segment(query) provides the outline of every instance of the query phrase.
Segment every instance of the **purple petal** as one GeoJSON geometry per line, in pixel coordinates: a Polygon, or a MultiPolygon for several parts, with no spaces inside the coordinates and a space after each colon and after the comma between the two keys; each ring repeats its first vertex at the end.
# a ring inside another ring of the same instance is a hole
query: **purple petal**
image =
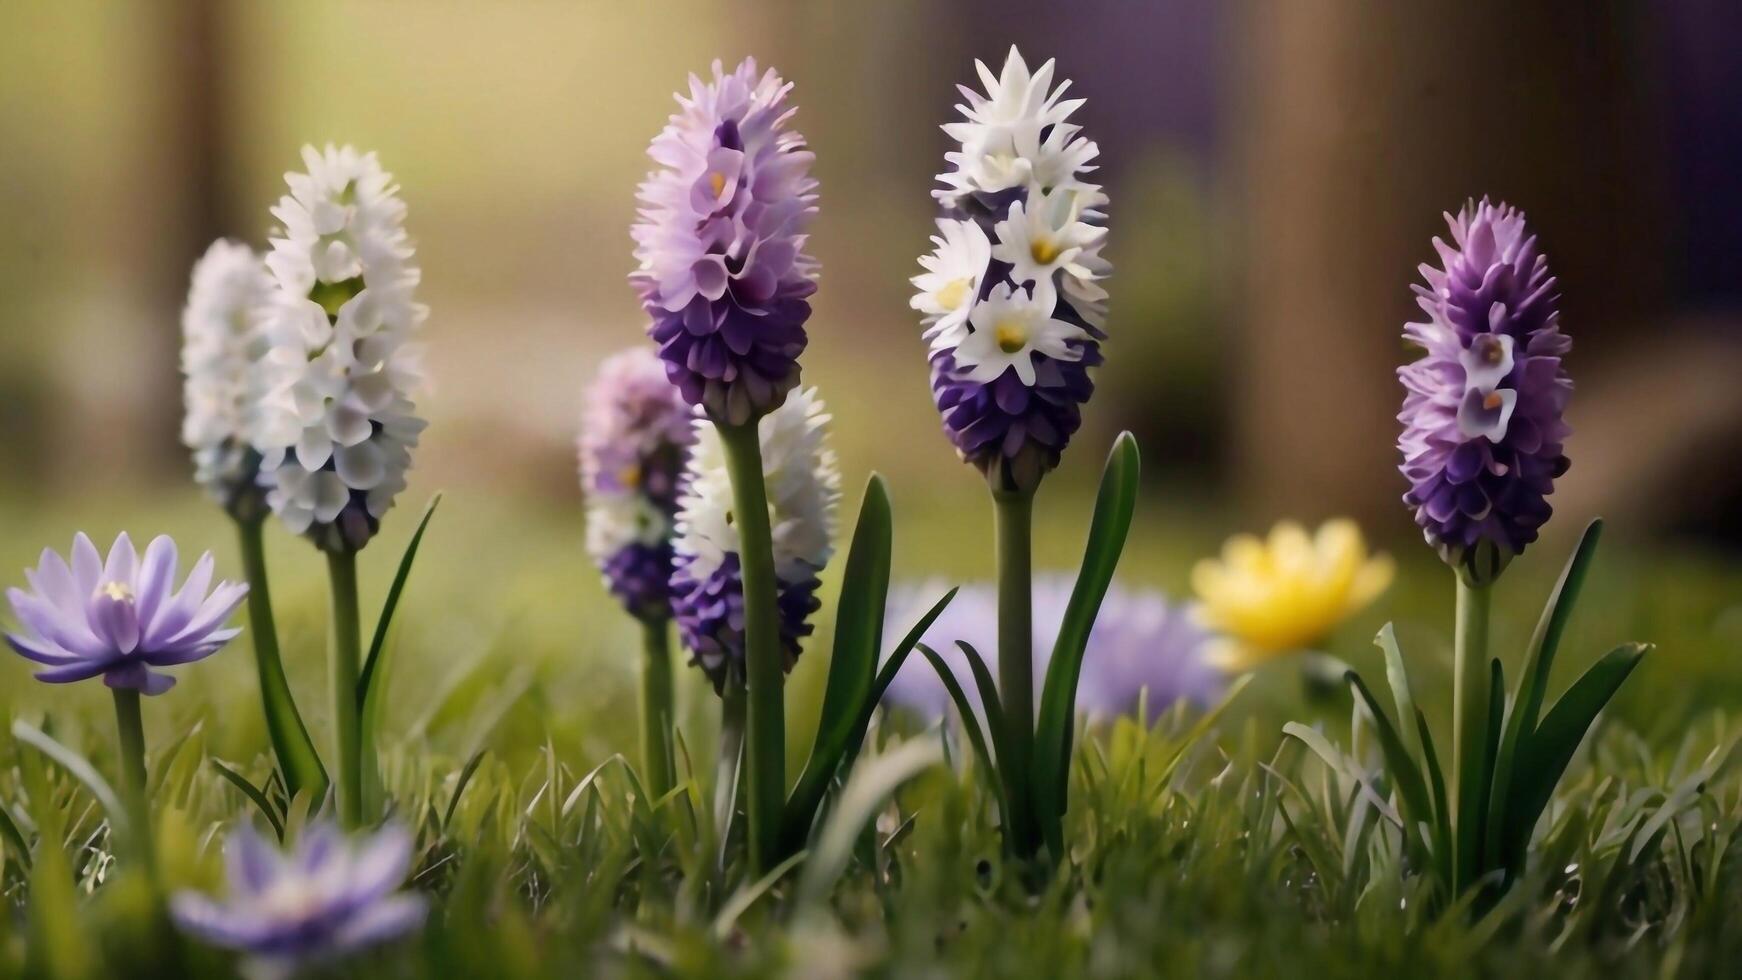
{"type": "Polygon", "coordinates": [[[102,576],[105,581],[122,583],[132,587],[136,578],[138,562],[138,554],[127,532],[122,532],[117,538],[110,551],[102,576]]]}
{"type": "Polygon", "coordinates": [[[426,916],[428,903],[424,896],[413,894],[400,894],[383,898],[367,905],[345,920],[339,927],[334,937],[335,944],[342,949],[354,949],[376,945],[413,932],[421,926],[426,916]]]}
{"type": "Polygon", "coordinates": [[[173,585],[178,563],[178,553],[173,540],[160,534],[152,540],[147,548],[140,571],[136,595],[139,623],[149,624],[155,619],[158,611],[172,596],[173,585]]]}

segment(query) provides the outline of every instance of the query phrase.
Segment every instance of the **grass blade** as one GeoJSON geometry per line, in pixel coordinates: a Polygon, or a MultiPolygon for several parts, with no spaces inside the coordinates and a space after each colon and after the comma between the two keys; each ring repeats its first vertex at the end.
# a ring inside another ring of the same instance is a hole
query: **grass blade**
{"type": "Polygon", "coordinates": [[[128,815],[119,798],[108,782],[84,757],[25,721],[14,719],[11,730],[14,738],[32,746],[60,766],[88,789],[106,813],[110,824],[121,838],[126,839],[130,831],[128,815]]]}
{"type": "Polygon", "coordinates": [[[237,771],[223,762],[215,758],[210,760],[212,767],[251,801],[267,820],[272,827],[277,839],[282,843],[284,836],[284,823],[262,790],[254,785],[237,771]]]}
{"type": "Polygon", "coordinates": [[[906,742],[854,771],[837,805],[824,825],[815,850],[807,860],[798,890],[798,903],[801,907],[821,901],[846,869],[861,829],[868,823],[902,785],[943,760],[941,740],[929,736],[906,742]]]}
{"type": "Polygon", "coordinates": [[[1371,714],[1383,757],[1404,805],[1405,835],[1421,844],[1424,851],[1430,849],[1422,836],[1421,825],[1435,827],[1435,817],[1421,771],[1409,754],[1391,720],[1360,676],[1352,670],[1344,676],[1371,714]]]}
{"type": "Polygon", "coordinates": [[[922,643],[917,645],[918,651],[928,659],[955,705],[978,764],[994,791],[1001,817],[1001,825],[1008,834],[1010,827],[1010,809],[1013,804],[1008,798],[981,729],[979,719],[959,683],[948,666],[935,651],[922,643]]]}

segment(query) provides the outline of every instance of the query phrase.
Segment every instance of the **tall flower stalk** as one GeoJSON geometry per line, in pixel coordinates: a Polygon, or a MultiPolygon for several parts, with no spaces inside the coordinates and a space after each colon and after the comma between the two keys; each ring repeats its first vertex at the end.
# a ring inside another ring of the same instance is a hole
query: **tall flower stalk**
{"type": "Polygon", "coordinates": [[[419,279],[396,185],[374,155],[328,146],[324,151],[304,148],[305,172],[285,175],[290,191],[272,211],[280,223],[266,260],[275,287],[267,315],[272,347],[267,359],[270,382],[255,440],[268,504],[292,532],[304,535],[327,554],[332,595],[330,668],[339,816],[346,827],[363,822],[364,764],[361,725],[361,642],[355,556],[378,532],[380,521],[406,483],[412,451],[425,424],[416,414],[411,397],[421,379],[413,337],[428,312],[412,298],[419,279]]]}
{"type": "MultiPolygon", "coordinates": [[[[1442,770],[1426,716],[1415,704],[1398,639],[1389,623],[1379,634],[1394,714],[1352,670],[1345,676],[1371,719],[1395,796],[1400,839],[1407,865],[1428,878],[1433,902],[1442,910],[1467,897],[1473,914],[1482,916],[1525,871],[1532,834],[1573,756],[1601,711],[1650,648],[1646,643],[1624,643],[1597,660],[1544,712],[1553,661],[1595,552],[1602,523],[1591,522],[1550,596],[1512,689],[1506,687],[1502,661],[1490,652],[1489,612],[1496,579],[1536,536],[1551,512],[1546,498],[1569,465],[1561,447],[1569,432],[1562,415],[1572,387],[1561,362],[1571,343],[1560,331],[1556,285],[1520,211],[1483,200],[1448,218],[1454,242],[1434,241],[1443,266],[1421,268],[1426,284],[1415,289],[1427,320],[1405,326],[1405,336],[1425,353],[1398,371],[1405,390],[1399,446],[1410,488],[1404,497],[1429,543],[1456,574],[1451,771],[1442,770]]],[[[1323,739],[1293,723],[1284,729],[1310,746],[1323,739]]]]}
{"type": "Polygon", "coordinates": [[[261,530],[269,511],[259,477],[261,455],[252,444],[252,433],[259,424],[265,387],[270,379],[264,363],[272,347],[264,314],[274,286],[262,259],[246,245],[219,239],[195,264],[182,321],[185,413],[182,434],[195,459],[195,479],[235,522],[246,579],[250,584],[248,610],[265,723],[288,792],[292,797],[305,788],[316,798],[324,796],[329,780],[297,708],[282,664],[271,602],[261,530]]]}
{"type": "Polygon", "coordinates": [[[641,710],[643,774],[656,798],[675,786],[674,703],[670,637],[671,610],[672,536],[681,473],[694,435],[691,409],[671,383],[659,358],[646,347],[636,347],[605,359],[587,395],[579,447],[581,481],[587,504],[587,548],[612,594],[641,625],[643,653],[641,710]]]}
{"type": "Polygon", "coordinates": [[[1069,82],[1053,85],[1053,61],[1032,72],[1014,47],[998,74],[976,62],[985,93],[963,87],[962,119],[943,128],[960,146],[945,155],[950,165],[933,194],[943,209],[933,251],[922,258],[912,306],[924,316],[934,399],[957,455],[983,472],[992,494],[995,514],[999,600],[998,676],[1004,730],[999,740],[1004,791],[1012,801],[1005,841],[1017,855],[1032,856],[1042,846],[1039,810],[1029,805],[1036,726],[1032,652],[1030,531],[1034,493],[1081,424],[1081,407],[1094,391],[1088,370],[1101,363],[1108,263],[1102,256],[1107,196],[1087,179],[1099,150],[1069,118],[1083,101],[1062,99],[1069,82]]]}
{"type": "Polygon", "coordinates": [[[798,383],[816,267],[805,251],[806,227],[816,211],[816,182],[807,174],[814,156],[790,124],[789,83],[748,59],[729,72],[717,61],[708,79],[691,76],[688,95],[677,95],[679,108],[649,148],[656,166],[639,188],[640,218],[632,230],[638,266],[631,279],[652,321],[649,334],[658,345],[670,381],[717,426],[736,514],[744,629],[743,674],[747,697],[746,776],[752,864],[764,868],[779,845],[779,815],[785,791],[780,589],[776,577],[757,421],[780,407],[798,383]]]}

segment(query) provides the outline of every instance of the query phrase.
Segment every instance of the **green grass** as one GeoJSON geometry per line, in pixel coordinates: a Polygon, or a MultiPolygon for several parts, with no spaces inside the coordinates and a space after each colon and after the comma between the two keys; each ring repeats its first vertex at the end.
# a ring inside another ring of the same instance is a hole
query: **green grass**
{"type": "MultiPolygon", "coordinates": [[[[1431,915],[1393,829],[1308,751],[1279,737],[1284,721],[1307,721],[1376,773],[1371,730],[1351,735],[1347,695],[1308,701],[1293,662],[1266,667],[1209,730],[1193,736],[1196,715],[1172,712],[1151,730],[1125,719],[1078,740],[1066,826],[1070,864],[1035,896],[1001,858],[994,807],[959,737],[946,740],[948,759],[905,786],[862,832],[812,861],[845,869],[806,901],[803,864],[766,887],[746,880],[736,841],[720,849],[709,823],[715,703],[694,670],[679,678],[689,791],[653,805],[615,756],[636,746],[637,627],[608,604],[580,549],[580,519],[570,506],[449,493],[414,572],[389,660],[382,769],[397,816],[417,829],[416,887],[437,897],[423,936],[346,965],[358,975],[405,976],[1229,976],[1722,976],[1742,955],[1742,867],[1729,844],[1742,827],[1742,781],[1728,762],[1742,726],[1721,713],[1742,698],[1742,569],[1700,556],[1616,547],[1600,557],[1550,683],[1554,693],[1616,641],[1648,638],[1659,645],[1627,685],[1568,774],[1539,832],[1528,876],[1492,916],[1431,915]]],[[[173,940],[140,881],[115,865],[103,813],[87,789],[35,749],[0,734],[0,798],[30,850],[0,833],[0,975],[230,975],[231,959],[173,940]]],[[[171,887],[218,887],[222,836],[256,807],[212,765],[219,759],[259,785],[270,769],[246,636],[145,706],[162,874],[171,887]]],[[[1451,588],[1448,572],[1407,552],[1394,592],[1343,630],[1331,650],[1377,678],[1381,658],[1368,642],[1380,622],[1395,618],[1420,702],[1443,741],[1449,730],[1451,588]]],[[[103,499],[7,505],[0,513],[0,568],[22,568],[43,545],[64,549],[74,530],[174,533],[187,553],[212,545],[229,575],[238,567],[228,525],[191,495],[140,511],[103,499]]],[[[287,667],[318,745],[327,748],[322,563],[314,550],[274,529],[267,540],[287,667]]],[[[107,693],[98,684],[51,688],[29,681],[28,665],[10,657],[0,668],[0,711],[42,727],[112,778],[117,760],[107,693]]],[[[952,510],[896,486],[896,574],[988,575],[990,514],[952,510]]],[[[1142,508],[1121,578],[1180,591],[1190,562],[1227,530],[1172,516],[1142,508]]],[[[1565,549],[1553,540],[1514,564],[1495,607],[1495,649],[1513,670],[1565,549]]],[[[1065,567],[1079,554],[1087,501],[1061,487],[1040,498],[1036,566],[1065,567]]],[[[789,685],[790,770],[814,727],[831,631],[825,617],[789,685]]],[[[366,633],[416,514],[408,500],[361,561],[366,633]]],[[[925,734],[894,718],[873,731],[861,772],[925,734]]]]}

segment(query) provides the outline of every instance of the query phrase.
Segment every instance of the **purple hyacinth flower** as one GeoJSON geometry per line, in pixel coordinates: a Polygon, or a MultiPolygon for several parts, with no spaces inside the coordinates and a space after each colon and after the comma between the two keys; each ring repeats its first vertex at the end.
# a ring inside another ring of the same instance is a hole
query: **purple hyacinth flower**
{"type": "Polygon", "coordinates": [[[660,359],[650,350],[638,346],[605,359],[587,397],[579,443],[581,482],[587,501],[587,547],[613,593],[632,614],[646,619],[670,616],[669,580],[672,568],[672,535],[681,473],[694,435],[691,409],[668,379],[660,359]]]}
{"type": "Polygon", "coordinates": [[[1553,511],[1546,499],[1570,464],[1562,449],[1570,430],[1562,416],[1573,386],[1561,363],[1571,341],[1560,332],[1557,285],[1519,210],[1485,200],[1467,205],[1456,217],[1446,215],[1454,243],[1433,240],[1444,267],[1421,266],[1426,285],[1414,287],[1428,320],[1405,325],[1405,337],[1426,353],[1397,371],[1406,391],[1401,414],[1401,470],[1411,484],[1404,497],[1429,543],[1473,585],[1491,582],[1534,539],[1553,511]]]}
{"type": "Polygon", "coordinates": [[[923,272],[911,280],[918,290],[910,304],[924,316],[933,395],[948,437],[962,459],[982,470],[998,489],[1030,490],[1053,468],[1081,423],[1081,409],[1094,391],[1089,371],[1101,363],[1107,293],[1101,284],[1112,270],[1104,255],[1107,195],[1086,179],[1098,150],[1068,119],[1082,100],[1060,100],[1068,81],[1054,87],[1051,60],[1032,73],[1013,47],[999,76],[977,63],[987,94],[964,88],[963,120],[943,127],[961,146],[945,156],[953,168],[938,178],[945,186],[933,194],[944,207],[932,253],[920,258],[923,272]]]}
{"type": "Polygon", "coordinates": [[[222,904],[197,891],[176,893],[170,907],[180,929],[212,945],[246,954],[250,973],[283,976],[305,965],[326,962],[394,939],[420,928],[427,910],[425,897],[399,891],[410,868],[413,839],[404,829],[392,825],[371,835],[349,839],[332,823],[316,823],[305,830],[290,853],[282,853],[245,824],[233,833],[226,844],[228,897],[222,904]]]}
{"type": "Polygon", "coordinates": [[[104,560],[86,534],[76,535],[69,562],[51,549],[44,549],[37,568],[25,570],[29,591],[11,587],[6,593],[21,629],[6,634],[7,641],[20,655],[45,666],[34,676],[48,683],[65,683],[101,676],[110,688],[133,688],[154,696],[172,688],[175,678],[152,670],[188,663],[210,656],[241,632],[239,628],[226,628],[225,623],[249,591],[247,584],[226,582],[211,586],[214,562],[209,551],[198,560],[179,591],[175,587],[178,557],[175,542],[163,535],[152,540],[141,559],[127,534],[120,534],[104,560]]]}
{"type": "MultiPolygon", "coordinates": [[[[1086,647],[1076,695],[1077,708],[1092,719],[1106,719],[1133,712],[1141,700],[1147,705],[1149,722],[1180,700],[1207,706],[1223,689],[1223,675],[1209,663],[1207,655],[1213,638],[1187,609],[1171,602],[1156,590],[1129,590],[1116,583],[1106,595],[1086,647]]],[[[989,583],[965,585],[921,639],[941,656],[976,709],[980,699],[967,662],[956,641],[967,641],[985,658],[997,649],[997,590],[989,583]]],[[[1036,687],[1043,683],[1074,582],[1065,575],[1042,575],[1035,579],[1033,599],[1033,652],[1036,687]]],[[[952,702],[932,666],[915,653],[897,673],[885,695],[886,703],[911,711],[929,722],[945,716],[952,702]]],[[[884,636],[889,640],[903,635],[946,588],[939,582],[895,589],[889,603],[884,636]]]]}
{"type": "MultiPolygon", "coordinates": [[[[704,577],[696,578],[690,574],[693,557],[683,556],[673,577],[673,610],[682,641],[692,655],[692,662],[708,676],[718,694],[730,679],[744,682],[744,614],[742,580],[737,553],[726,553],[719,565],[704,577]]],[[[814,574],[795,578],[777,577],[780,644],[783,656],[783,669],[790,671],[802,649],[803,640],[815,630],[808,618],[822,606],[816,594],[821,582],[814,574]]]]}
{"type": "Polygon", "coordinates": [[[680,107],[648,149],[657,166],[639,187],[640,219],[632,229],[638,268],[630,277],[652,322],[648,332],[658,345],[670,378],[691,404],[700,406],[716,421],[737,425],[776,409],[799,381],[798,359],[807,344],[805,325],[811,311],[807,299],[815,290],[816,263],[805,252],[805,229],[816,212],[816,182],[808,173],[813,157],[802,136],[787,127],[794,110],[786,102],[791,86],[772,70],[759,74],[752,58],[728,73],[716,60],[710,81],[691,75],[689,96],[676,95],[680,107]]]}

